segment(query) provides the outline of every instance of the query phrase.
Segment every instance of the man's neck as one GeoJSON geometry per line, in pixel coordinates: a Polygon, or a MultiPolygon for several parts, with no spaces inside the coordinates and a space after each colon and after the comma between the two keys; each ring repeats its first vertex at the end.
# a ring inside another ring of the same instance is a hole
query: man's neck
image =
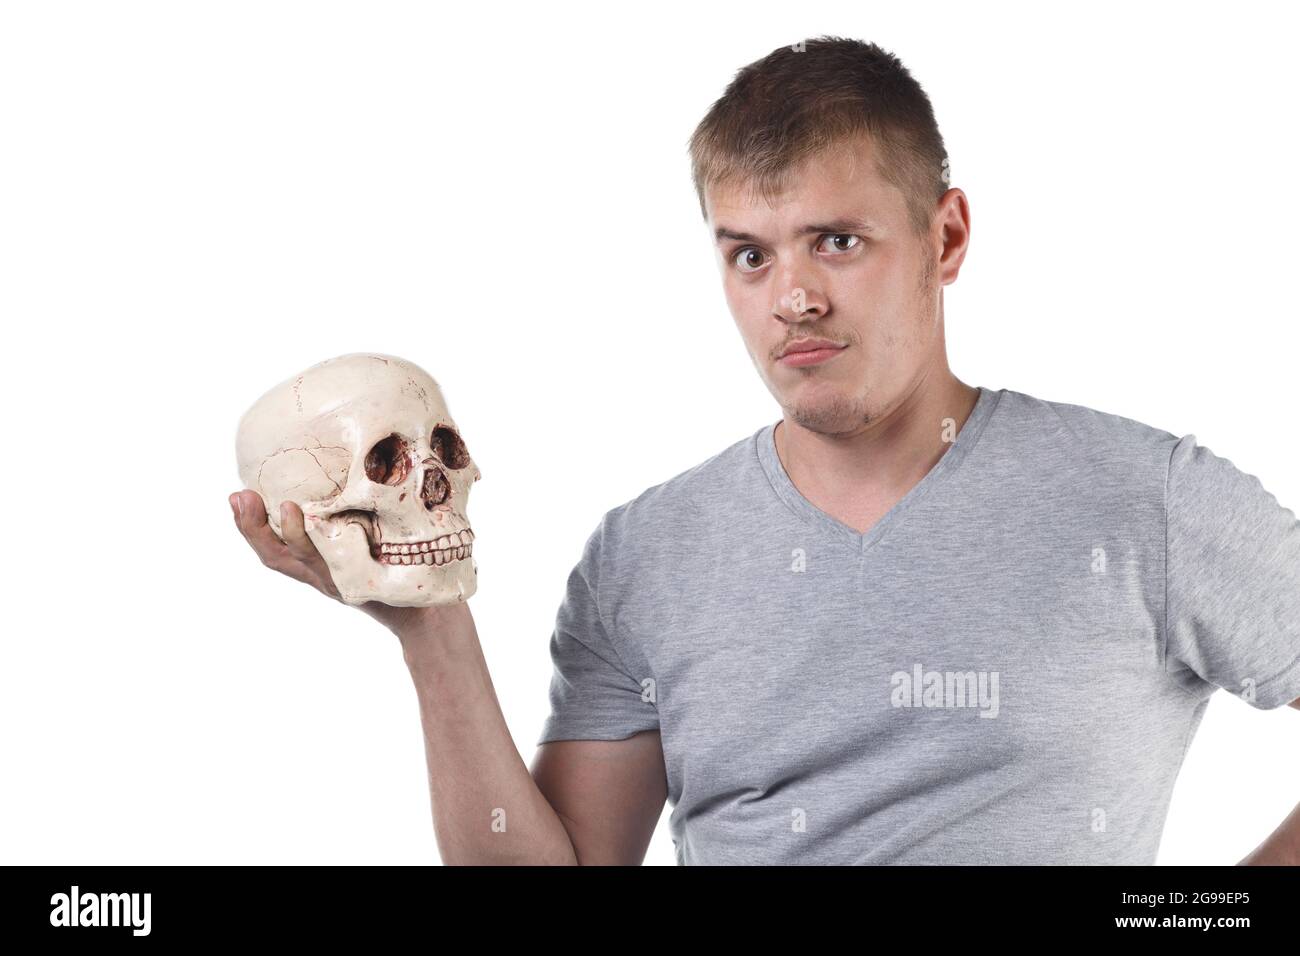
{"type": "Polygon", "coordinates": [[[979,396],[978,389],[961,382],[945,369],[943,377],[922,381],[892,409],[851,436],[827,436],[792,423],[787,416],[778,423],[774,437],[778,456],[790,480],[805,498],[831,516],[863,533],[918,484],[942,457],[974,408],[979,396]]]}

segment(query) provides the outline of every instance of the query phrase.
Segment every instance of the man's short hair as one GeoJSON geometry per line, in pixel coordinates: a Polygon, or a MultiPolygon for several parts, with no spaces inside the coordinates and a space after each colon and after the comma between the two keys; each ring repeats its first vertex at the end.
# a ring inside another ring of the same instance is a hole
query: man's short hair
{"type": "Polygon", "coordinates": [[[824,36],[781,47],[741,69],[695,130],[689,142],[693,179],[703,216],[707,219],[704,190],[722,184],[747,183],[769,203],[787,187],[788,177],[805,159],[867,134],[876,148],[877,168],[882,178],[899,189],[905,199],[911,226],[918,237],[927,234],[935,203],[949,189],[948,156],[927,95],[897,57],[875,45],[852,39],[824,36]]]}

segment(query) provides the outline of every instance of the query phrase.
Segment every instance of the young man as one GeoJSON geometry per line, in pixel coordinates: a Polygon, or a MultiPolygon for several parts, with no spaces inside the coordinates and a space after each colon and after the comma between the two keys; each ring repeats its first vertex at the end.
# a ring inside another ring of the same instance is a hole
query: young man
{"type": "MultiPolygon", "coordinates": [[[[1300,523],[1252,478],[1194,441],[1116,415],[962,383],[947,366],[942,288],[956,279],[968,245],[970,214],[963,191],[948,187],[947,156],[926,95],[897,59],[871,44],[827,37],[775,52],[742,70],[696,130],[690,143],[701,210],[716,243],[727,301],[756,368],[783,415],[710,459],[605,514],[570,577],[552,638],[551,710],[531,772],[513,745],[493,692],[468,606],[419,610],[366,607],[400,637],[422,706],[436,835],[445,863],[639,863],[667,798],[678,863],[1152,863],[1180,762],[1216,687],[1227,688],[1263,710],[1300,700],[1300,523]]],[[[287,546],[270,534],[257,494],[242,492],[239,525],[266,563],[331,593],[330,578],[291,505],[283,515],[287,546]]],[[[1294,813],[1248,861],[1296,863],[1300,855],[1300,813],[1294,813]]]]}

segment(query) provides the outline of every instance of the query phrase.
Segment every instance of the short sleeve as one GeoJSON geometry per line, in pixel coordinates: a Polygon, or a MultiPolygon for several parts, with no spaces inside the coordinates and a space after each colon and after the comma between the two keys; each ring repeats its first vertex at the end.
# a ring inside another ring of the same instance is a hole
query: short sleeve
{"type": "Polygon", "coordinates": [[[581,558],[570,574],[549,645],[553,669],[549,692],[550,711],[537,744],[555,740],[574,739],[618,740],[645,730],[659,729],[659,719],[651,684],[648,688],[625,665],[606,626],[599,603],[601,578],[605,555],[607,515],[586,542],[581,558]]]}
{"type": "Polygon", "coordinates": [[[1198,445],[1194,435],[1185,435],[1173,445],[1166,482],[1166,583],[1165,669],[1172,674],[1194,672],[1207,696],[1217,687],[1226,689],[1259,709],[1272,709],[1300,698],[1300,520],[1261,485],[1259,479],[1237,469],[1231,462],[1198,445]]]}

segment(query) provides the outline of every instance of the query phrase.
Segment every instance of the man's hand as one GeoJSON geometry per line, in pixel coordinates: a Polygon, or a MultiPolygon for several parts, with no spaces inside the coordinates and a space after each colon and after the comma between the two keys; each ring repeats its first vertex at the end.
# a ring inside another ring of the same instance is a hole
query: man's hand
{"type": "Polygon", "coordinates": [[[306,533],[302,511],[295,503],[287,501],[281,504],[280,522],[284,540],[280,539],[270,526],[263,499],[256,492],[245,490],[231,495],[229,499],[237,526],[264,565],[312,586],[336,600],[340,600],[340,596],[324,561],[306,533]]]}
{"type": "MultiPolygon", "coordinates": [[[[283,502],[280,511],[280,524],[284,539],[279,538],[269,524],[263,500],[257,492],[247,489],[230,495],[229,500],[237,527],[264,565],[312,587],[336,601],[343,602],[327,565],[305,530],[304,518],[300,506],[290,501],[283,502]]],[[[426,608],[394,607],[375,600],[359,606],[362,611],[397,633],[417,627],[421,618],[429,615],[426,608]]]]}

